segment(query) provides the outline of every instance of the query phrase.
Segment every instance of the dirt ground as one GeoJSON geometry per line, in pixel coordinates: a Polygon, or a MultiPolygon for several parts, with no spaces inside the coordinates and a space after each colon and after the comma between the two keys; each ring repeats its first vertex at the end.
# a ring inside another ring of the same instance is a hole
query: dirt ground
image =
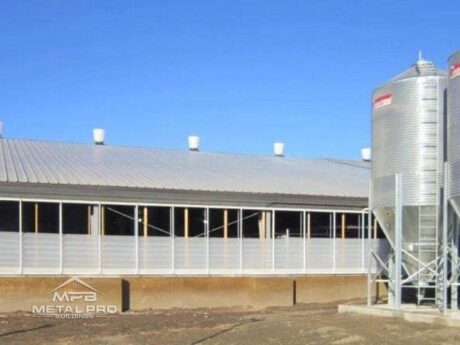
{"type": "Polygon", "coordinates": [[[443,327],[419,323],[410,323],[397,319],[372,317],[349,314],[337,314],[337,305],[299,305],[287,308],[274,308],[261,311],[230,309],[217,309],[173,310],[157,312],[131,313],[109,317],[100,317],[89,320],[62,320],[32,316],[27,314],[0,314],[0,344],[126,344],[251,344],[363,344],[460,344],[460,329],[443,327]]]}

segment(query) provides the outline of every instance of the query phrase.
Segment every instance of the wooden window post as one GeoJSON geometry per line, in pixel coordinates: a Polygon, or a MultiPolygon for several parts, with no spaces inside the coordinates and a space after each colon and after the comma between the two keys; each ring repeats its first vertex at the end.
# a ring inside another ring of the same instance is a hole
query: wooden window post
{"type": "Polygon", "coordinates": [[[186,208],[184,210],[184,238],[188,238],[189,236],[189,210],[190,209],[186,208]]]}
{"type": "Polygon", "coordinates": [[[143,209],[143,236],[146,237],[148,236],[148,221],[149,223],[148,214],[148,209],[149,208],[145,207],[143,209]]]}
{"type": "Polygon", "coordinates": [[[223,228],[224,235],[224,239],[227,239],[228,237],[228,211],[226,208],[224,211],[224,217],[223,221],[224,229],[223,228]]]}

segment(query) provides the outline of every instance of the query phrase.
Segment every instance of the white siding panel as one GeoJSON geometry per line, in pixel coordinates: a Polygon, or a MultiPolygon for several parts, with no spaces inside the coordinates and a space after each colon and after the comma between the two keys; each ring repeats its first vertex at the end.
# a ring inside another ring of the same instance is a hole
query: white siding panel
{"type": "Polygon", "coordinates": [[[0,232],[0,274],[13,274],[18,272],[20,263],[19,254],[19,232],[0,232]]]}
{"type": "Polygon", "coordinates": [[[268,273],[272,272],[272,239],[259,239],[247,238],[243,240],[243,273],[268,273]]]}
{"type": "Polygon", "coordinates": [[[139,269],[141,274],[158,274],[171,272],[173,268],[172,255],[172,239],[169,237],[139,237],[139,269]]]}
{"type": "Polygon", "coordinates": [[[278,271],[282,270],[297,271],[297,272],[303,270],[303,238],[294,238],[290,237],[292,238],[275,239],[275,269],[278,271]]]}
{"type": "Polygon", "coordinates": [[[102,238],[102,273],[107,274],[132,274],[136,273],[135,241],[135,236],[130,236],[103,235],[102,238]]]}
{"type": "Polygon", "coordinates": [[[240,239],[236,238],[230,238],[226,239],[220,238],[210,238],[210,274],[225,274],[240,273],[240,239]]]}
{"type": "Polygon", "coordinates": [[[364,273],[364,269],[362,266],[362,240],[358,239],[336,239],[336,273],[345,273],[360,272],[364,273]]]}
{"type": "Polygon", "coordinates": [[[306,266],[307,272],[312,273],[321,273],[325,272],[329,273],[333,272],[333,239],[314,238],[306,240],[306,266]]]}
{"type": "Polygon", "coordinates": [[[180,274],[207,274],[207,238],[178,238],[175,239],[175,273],[180,274]]]}
{"type": "Polygon", "coordinates": [[[23,233],[23,263],[24,267],[23,270],[25,274],[53,274],[60,273],[60,262],[59,251],[60,243],[58,234],[40,233],[23,233]]]}
{"type": "Polygon", "coordinates": [[[99,269],[99,243],[98,236],[94,235],[70,234],[63,234],[63,272],[69,274],[97,273],[99,269]]]}

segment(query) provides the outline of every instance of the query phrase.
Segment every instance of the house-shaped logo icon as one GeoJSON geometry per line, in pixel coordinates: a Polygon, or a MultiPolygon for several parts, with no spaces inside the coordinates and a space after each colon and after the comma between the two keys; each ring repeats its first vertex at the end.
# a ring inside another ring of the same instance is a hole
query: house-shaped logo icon
{"type": "Polygon", "coordinates": [[[63,283],[51,291],[52,297],[52,302],[75,302],[79,301],[84,302],[96,302],[98,294],[102,294],[100,292],[79,278],[77,277],[71,277],[63,283]]]}

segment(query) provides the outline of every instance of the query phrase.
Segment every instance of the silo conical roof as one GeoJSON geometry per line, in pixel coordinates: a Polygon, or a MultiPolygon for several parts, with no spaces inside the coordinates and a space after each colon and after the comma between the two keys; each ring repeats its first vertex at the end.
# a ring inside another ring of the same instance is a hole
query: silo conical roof
{"type": "Polygon", "coordinates": [[[389,81],[397,81],[410,78],[422,76],[447,76],[447,72],[436,67],[434,63],[430,61],[423,60],[419,60],[408,69],[399,74],[389,81]]]}

